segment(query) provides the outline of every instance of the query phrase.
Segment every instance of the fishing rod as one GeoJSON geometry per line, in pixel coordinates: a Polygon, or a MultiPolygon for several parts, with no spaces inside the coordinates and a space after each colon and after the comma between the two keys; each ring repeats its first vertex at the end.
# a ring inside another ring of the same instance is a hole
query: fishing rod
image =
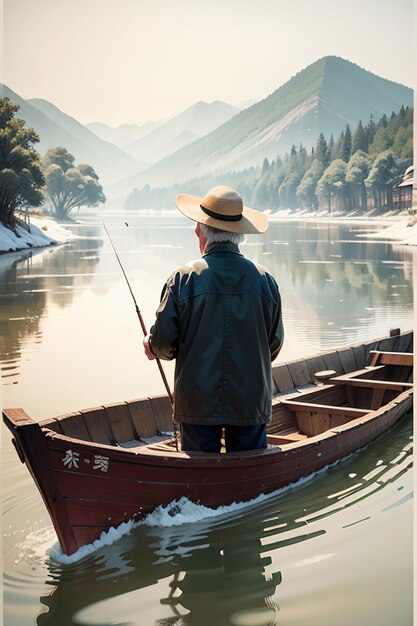
{"type": "MultiPolygon", "coordinates": [[[[102,222],[103,226],[111,244],[114,252],[123,274],[127,284],[133,300],[135,307],[136,312],[144,335],[146,337],[148,333],[147,332],[146,326],[142,316],[138,305],[130,284],[125,271],[115,247],[105,224],[103,219],[102,222]]],[[[165,387],[172,407],[173,407],[173,397],[161,363],[159,358],[155,357],[156,362],[159,370],[165,387]]],[[[174,425],[174,432],[175,430],[175,422],[174,425]]]]}

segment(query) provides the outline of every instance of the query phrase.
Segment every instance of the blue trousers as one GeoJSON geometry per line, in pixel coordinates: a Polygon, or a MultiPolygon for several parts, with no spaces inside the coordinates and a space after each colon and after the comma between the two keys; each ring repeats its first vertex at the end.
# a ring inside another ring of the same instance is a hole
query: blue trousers
{"type": "Polygon", "coordinates": [[[212,425],[200,425],[181,423],[181,446],[183,451],[220,452],[221,446],[222,429],[225,428],[225,437],[226,451],[231,452],[266,448],[267,444],[266,435],[266,424],[252,426],[212,425]]]}

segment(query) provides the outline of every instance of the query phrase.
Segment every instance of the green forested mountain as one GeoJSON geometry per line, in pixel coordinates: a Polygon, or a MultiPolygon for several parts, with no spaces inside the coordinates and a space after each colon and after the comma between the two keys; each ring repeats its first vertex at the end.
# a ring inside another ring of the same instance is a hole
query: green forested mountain
{"type": "Polygon", "coordinates": [[[353,132],[348,124],[334,141],[333,133],[326,139],[321,132],[313,149],[307,151],[302,144],[291,147],[290,153],[283,156],[278,155],[270,162],[266,156],[257,168],[252,167],[240,172],[220,175],[207,174],[173,186],[152,189],[147,185],[140,189],[135,189],[127,198],[125,208],[132,209],[173,207],[176,194],[181,191],[202,197],[210,187],[221,184],[231,186],[240,192],[246,204],[251,204],[260,209],[292,209],[301,208],[313,211],[319,209],[346,211],[375,209],[384,211],[392,208],[392,189],[412,163],[413,155],[413,110],[402,106],[398,113],[392,112],[389,118],[384,114],[376,123],[372,115],[367,122],[359,121],[353,132]]]}
{"type": "Polygon", "coordinates": [[[331,56],[317,61],[300,72],[265,99],[242,111],[217,129],[159,162],[150,168],[114,187],[114,192],[119,194],[144,185],[157,186],[179,183],[204,174],[223,174],[258,165],[265,157],[271,160],[290,151],[292,146],[302,143],[308,149],[314,145],[320,133],[338,135],[347,124],[355,128],[359,120],[368,120],[371,113],[378,120],[384,112],[389,115],[393,110],[398,111],[401,105],[412,106],[413,94],[411,89],[375,75],[344,59],[331,56]]]}

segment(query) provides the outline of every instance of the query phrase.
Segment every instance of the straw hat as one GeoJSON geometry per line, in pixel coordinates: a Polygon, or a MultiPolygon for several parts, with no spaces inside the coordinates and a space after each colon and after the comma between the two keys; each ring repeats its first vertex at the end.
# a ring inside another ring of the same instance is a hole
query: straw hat
{"type": "Polygon", "coordinates": [[[219,229],[231,232],[245,234],[252,234],[265,232],[268,227],[268,220],[266,215],[252,208],[244,207],[241,196],[233,189],[223,186],[218,186],[213,188],[202,198],[183,193],[176,196],[176,205],[180,212],[194,221],[219,229]]]}

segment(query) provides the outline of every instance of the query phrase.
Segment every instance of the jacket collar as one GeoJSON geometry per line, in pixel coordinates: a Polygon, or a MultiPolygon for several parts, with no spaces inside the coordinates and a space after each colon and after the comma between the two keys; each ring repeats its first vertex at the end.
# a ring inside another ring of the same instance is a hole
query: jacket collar
{"type": "Polygon", "coordinates": [[[235,244],[229,241],[224,242],[212,242],[206,245],[205,251],[203,257],[208,254],[220,252],[230,252],[238,254],[241,254],[238,245],[235,244]]]}

